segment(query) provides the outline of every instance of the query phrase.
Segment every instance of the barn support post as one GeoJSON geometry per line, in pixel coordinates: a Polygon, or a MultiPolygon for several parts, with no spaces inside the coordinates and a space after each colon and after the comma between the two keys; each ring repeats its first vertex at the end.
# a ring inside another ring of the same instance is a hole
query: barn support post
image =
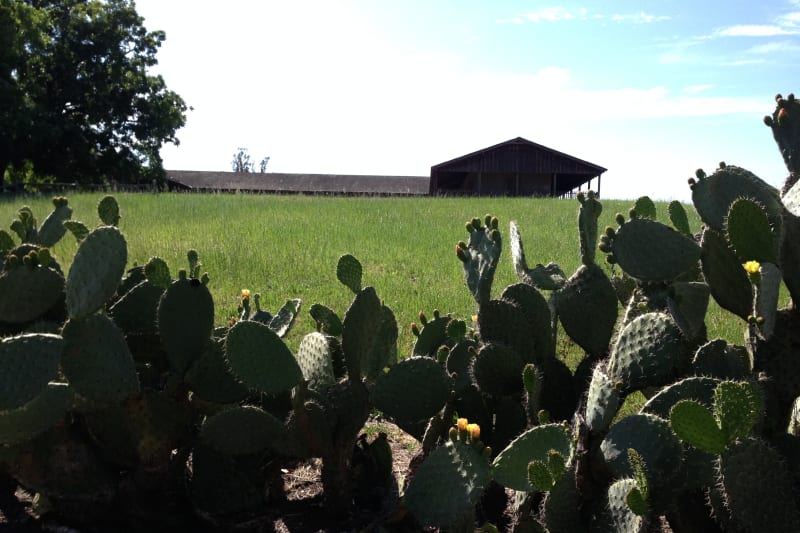
{"type": "Polygon", "coordinates": [[[600,195],[600,189],[601,175],[598,175],[597,178],[597,196],[599,199],[600,195]]]}
{"type": "Polygon", "coordinates": [[[477,177],[477,189],[478,195],[482,195],[482,172],[478,172],[477,177]]]}
{"type": "Polygon", "coordinates": [[[519,172],[515,172],[515,185],[514,196],[520,196],[520,177],[519,172]]]}
{"type": "Polygon", "coordinates": [[[551,192],[550,196],[552,197],[556,197],[557,195],[558,186],[557,173],[553,173],[552,175],[551,182],[551,192]]]}

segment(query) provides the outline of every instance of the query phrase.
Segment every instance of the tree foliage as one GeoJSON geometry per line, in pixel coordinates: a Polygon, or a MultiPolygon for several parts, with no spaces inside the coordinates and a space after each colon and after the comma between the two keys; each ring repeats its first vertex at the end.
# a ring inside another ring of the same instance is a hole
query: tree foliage
{"type": "Polygon", "coordinates": [[[165,177],[159,150],[167,142],[178,144],[175,132],[185,124],[186,105],[180,96],[167,88],[162,76],[148,74],[148,69],[157,63],[156,54],[166,35],[161,31],[147,32],[132,0],[0,0],[0,177],[10,168],[30,168],[35,175],[63,180],[95,183],[113,179],[122,182],[147,182],[165,177]]]}
{"type": "MultiPolygon", "coordinates": [[[[239,147],[232,157],[231,165],[233,172],[246,173],[255,172],[255,164],[248,152],[247,148],[239,147]]],[[[268,156],[261,159],[259,166],[259,173],[266,173],[266,168],[270,158],[268,156]]]]}

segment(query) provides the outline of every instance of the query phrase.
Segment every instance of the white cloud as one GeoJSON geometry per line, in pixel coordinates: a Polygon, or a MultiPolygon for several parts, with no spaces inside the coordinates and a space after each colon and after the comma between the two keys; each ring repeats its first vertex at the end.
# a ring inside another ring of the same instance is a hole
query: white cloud
{"type": "Polygon", "coordinates": [[[587,10],[583,9],[574,12],[566,9],[566,8],[558,6],[559,7],[548,7],[542,8],[536,11],[529,12],[524,15],[526,19],[531,22],[551,22],[574,19],[579,16],[585,16],[587,10]]]}
{"type": "Polygon", "coordinates": [[[643,10],[638,13],[628,14],[616,14],[611,16],[611,20],[618,23],[627,23],[642,24],[670,20],[669,16],[647,14],[643,10]]]}
{"type": "Polygon", "coordinates": [[[699,84],[697,85],[688,86],[683,89],[684,93],[692,94],[696,94],[710,89],[714,87],[712,84],[699,84]]]}
{"type": "Polygon", "coordinates": [[[736,25],[716,30],[714,36],[733,37],[766,37],[797,34],[797,32],[778,25],[736,25]]]}
{"type": "Polygon", "coordinates": [[[746,50],[747,54],[762,55],[769,55],[777,53],[793,52],[794,53],[800,52],[800,45],[794,43],[783,41],[776,41],[754,46],[746,50]]]}

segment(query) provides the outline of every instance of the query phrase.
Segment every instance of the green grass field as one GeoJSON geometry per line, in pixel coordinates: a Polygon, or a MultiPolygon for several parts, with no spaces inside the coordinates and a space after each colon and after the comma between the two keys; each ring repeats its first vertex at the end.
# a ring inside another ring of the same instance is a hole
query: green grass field
{"type": "MultiPolygon", "coordinates": [[[[139,194],[117,193],[122,212],[120,226],[129,244],[129,265],[145,263],[152,255],[166,259],[174,276],[187,265],[186,251],[196,249],[211,279],[209,287],[215,299],[217,324],[221,324],[236,313],[241,288],[262,294],[262,307],[274,312],[288,298],[302,298],[303,310],[287,342],[294,349],[302,336],[315,329],[307,310],[312,303],[321,302],[343,315],[353,295],[335,279],[336,260],[344,253],[354,254],[364,266],[363,284],[372,285],[395,314],[400,326],[399,353],[408,356],[414,339],[408,327],[421,309],[430,314],[434,308],[469,321],[476,307],[465,285],[461,265],[454,252],[455,242],[466,239],[465,220],[491,212],[500,219],[505,251],[496,275],[493,293],[498,295],[506,285],[516,282],[507,242],[509,220],[517,220],[529,263],[556,261],[570,275],[580,264],[577,223],[577,200],[505,198],[364,198],[250,195],[139,194]]],[[[743,332],[742,322],[713,304],[707,320],[710,338],[721,337],[741,344],[743,332]]],[[[40,222],[52,210],[48,197],[0,198],[0,228],[7,229],[19,206],[29,204],[40,222]]],[[[78,194],[70,197],[74,218],[93,228],[100,223],[95,208],[103,194],[78,194]]],[[[599,227],[613,225],[616,212],[627,213],[633,202],[605,200],[599,227]]],[[[69,234],[55,248],[55,254],[64,267],[68,267],[77,245],[69,234]]],[[[688,210],[692,227],[699,228],[699,220],[690,206],[688,210]]],[[[666,204],[658,204],[660,219],[666,220],[666,204]]]]}

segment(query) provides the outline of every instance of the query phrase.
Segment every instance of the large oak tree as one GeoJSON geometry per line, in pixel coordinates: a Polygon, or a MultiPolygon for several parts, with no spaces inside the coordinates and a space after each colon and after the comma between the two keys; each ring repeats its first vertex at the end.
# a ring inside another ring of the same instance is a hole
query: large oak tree
{"type": "Polygon", "coordinates": [[[161,31],[147,32],[132,0],[0,0],[0,178],[11,168],[30,168],[37,176],[54,176],[56,180],[95,183],[111,180],[123,182],[147,182],[165,177],[159,150],[164,143],[178,143],[175,133],[185,122],[186,105],[180,96],[167,88],[162,76],[148,74],[148,69],[157,63],[156,54],[165,36],[161,31]]]}

